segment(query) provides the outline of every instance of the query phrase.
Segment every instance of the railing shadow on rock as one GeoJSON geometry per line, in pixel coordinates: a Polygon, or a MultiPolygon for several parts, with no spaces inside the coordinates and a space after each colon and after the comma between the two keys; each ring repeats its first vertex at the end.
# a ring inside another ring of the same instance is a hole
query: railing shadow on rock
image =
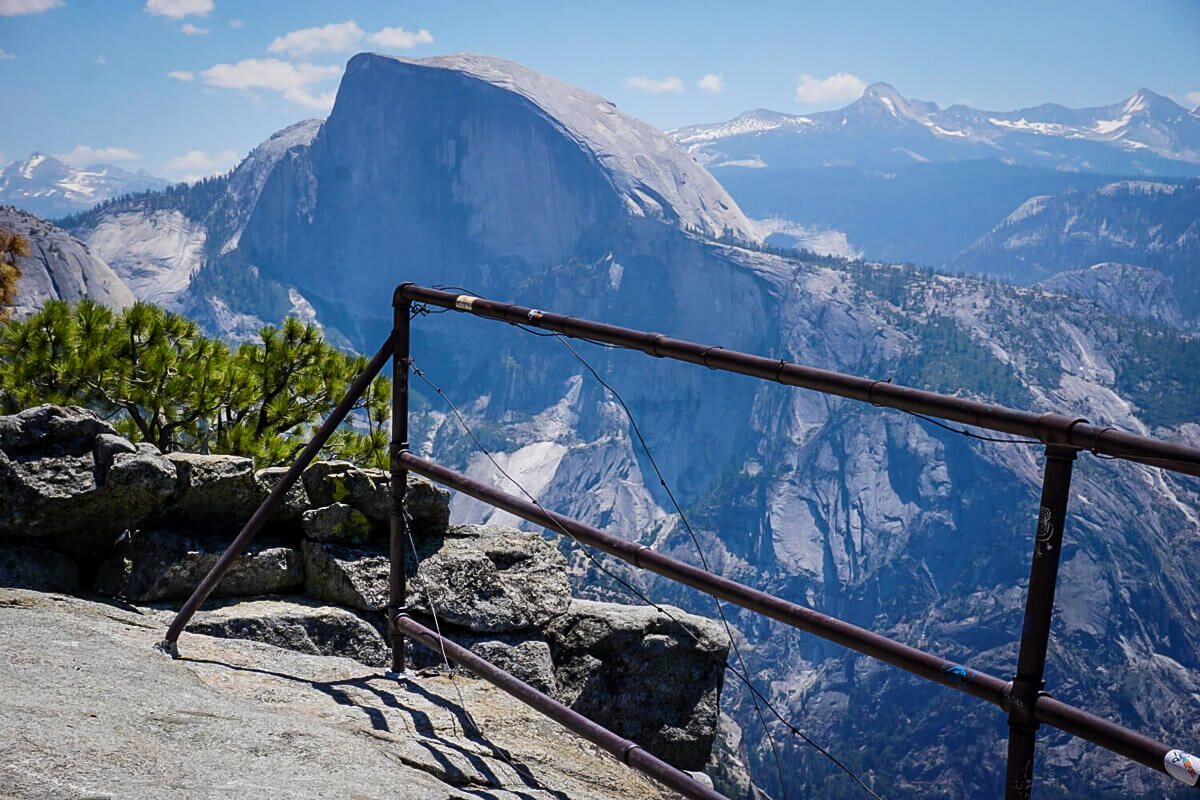
{"type": "Polygon", "coordinates": [[[1156,770],[1184,784],[1200,789],[1200,758],[1050,697],[1045,691],[1044,672],[1073,464],[1079,452],[1140,463],[1200,477],[1200,449],[1089,424],[1087,420],[1050,413],[1040,415],[788,362],[515,305],[403,283],[394,290],[392,332],[341,401],[174,618],[159,648],[177,657],[180,633],[376,376],[390,357],[393,369],[391,433],[390,581],[387,618],[393,672],[404,673],[406,635],[436,650],[685,797],[713,800],[721,794],[414,621],[406,610],[405,546],[409,534],[404,508],[409,470],[552,531],[558,531],[634,565],[997,706],[1008,713],[1009,737],[1004,800],[1027,800],[1031,797],[1037,728],[1044,723],[1156,770]],[[520,325],[725,371],[1035,440],[1045,445],[1046,459],[1015,675],[1009,682],[708,572],[518,498],[411,454],[408,441],[408,376],[410,364],[410,322],[414,303],[520,325]]]}

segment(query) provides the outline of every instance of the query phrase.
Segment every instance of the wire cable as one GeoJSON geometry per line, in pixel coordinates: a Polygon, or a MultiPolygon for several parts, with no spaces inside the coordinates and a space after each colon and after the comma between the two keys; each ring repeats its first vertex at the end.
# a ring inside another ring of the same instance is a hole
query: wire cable
{"type": "MultiPolygon", "coordinates": [[[[857,781],[871,796],[879,800],[878,796],[854,773],[790,722],[753,686],[744,657],[735,637],[720,599],[713,599],[740,668],[740,673],[726,663],[726,668],[735,674],[750,689],[755,711],[766,735],[776,764],[783,800],[788,799],[778,750],[759,703],[760,699],[767,704],[771,711],[793,734],[799,736],[857,781]]],[[[516,322],[509,323],[532,335],[557,339],[619,403],[662,487],[669,497],[695,548],[705,572],[712,572],[699,540],[661,471],[631,411],[621,395],[574,349],[562,333],[538,330],[516,322]]],[[[477,447],[501,474],[527,496],[534,505],[542,508],[539,502],[505,471],[481,444],[449,398],[414,365],[414,372],[441,396],[450,407],[477,447]]],[[[577,542],[582,552],[603,572],[645,603],[666,614],[658,604],[604,567],[582,544],[577,542]]],[[[608,349],[624,349],[610,344],[582,337],[577,337],[592,344],[608,349]]],[[[440,290],[453,289],[480,296],[461,286],[436,286],[440,290]]],[[[564,528],[561,533],[574,540],[564,528]]]]}
{"type": "MultiPolygon", "coordinates": [[[[421,584],[439,639],[439,647],[447,672],[450,682],[454,686],[463,714],[478,734],[483,736],[483,731],[468,710],[460,688],[454,678],[454,671],[444,647],[442,631],[434,603],[425,580],[421,580],[421,584]]],[[[412,518],[405,503],[403,507],[406,535],[414,556],[414,564],[419,570],[420,556],[412,532],[412,518]]]]}
{"type": "MultiPolygon", "coordinates": [[[[745,684],[752,694],[756,709],[766,730],[766,725],[757,702],[762,700],[773,715],[794,734],[813,747],[851,777],[876,800],[880,800],[878,795],[856,774],[782,715],[778,710],[749,680],[749,672],[726,615],[720,599],[713,597],[714,601],[741,669],[741,673],[731,669],[745,684]]],[[[698,539],[677,500],[661,472],[632,413],[618,391],[602,378],[590,363],[579,354],[561,334],[553,334],[559,341],[617,401],[623,410],[662,487],[666,492],[691,539],[705,571],[712,572],[698,539]]]]}
{"type": "MultiPolygon", "coordinates": [[[[510,482],[536,506],[542,509],[558,531],[579,546],[581,552],[602,572],[623,587],[634,597],[668,617],[696,642],[700,642],[699,637],[686,625],[640,590],[604,566],[590,551],[588,547],[574,538],[568,530],[557,521],[555,514],[547,509],[502,467],[478,439],[456,406],[440,388],[435,384],[410,359],[410,369],[446,402],[462,427],[478,449],[504,478],[510,482]]],[[[845,765],[785,718],[773,704],[753,685],[744,661],[739,658],[741,670],[726,662],[725,669],[738,678],[752,693],[751,698],[771,748],[780,781],[782,796],[786,799],[786,786],[783,780],[781,761],[772,735],[763,715],[761,703],[794,735],[799,737],[849,775],[876,800],[882,800],[873,790],[845,765]]],[[[729,625],[726,619],[726,631],[736,652],[737,646],[729,625]]]]}
{"type": "MultiPolygon", "coordinates": [[[[619,403],[660,483],[670,499],[696,550],[704,570],[711,573],[712,571],[697,537],[678,502],[660,470],[629,408],[619,393],[599,375],[592,365],[577,352],[563,336],[555,333],[555,337],[619,403]]],[[[714,602],[736,658],[745,677],[747,686],[751,686],[748,668],[719,598],[713,597],[714,602]]],[[[779,757],[757,697],[757,692],[753,692],[752,699],[756,712],[767,735],[778,766],[779,757]]],[[[781,790],[785,800],[787,795],[780,766],[780,776],[781,790]]]]}

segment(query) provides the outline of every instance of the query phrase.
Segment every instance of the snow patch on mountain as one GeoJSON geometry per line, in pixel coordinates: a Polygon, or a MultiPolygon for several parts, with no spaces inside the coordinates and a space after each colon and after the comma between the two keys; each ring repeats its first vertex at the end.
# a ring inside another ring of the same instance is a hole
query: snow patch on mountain
{"type": "Polygon", "coordinates": [[[1095,190],[1100,194],[1110,197],[1122,192],[1133,194],[1173,194],[1181,188],[1179,184],[1138,180],[1112,182],[1095,190]]]}
{"type": "Polygon", "coordinates": [[[7,203],[44,218],[58,217],[84,210],[113,197],[126,193],[167,187],[168,182],[144,171],[132,172],[110,165],[96,164],[77,169],[47,154],[35,153],[23,161],[13,161],[0,170],[0,204],[7,203]]]}
{"type": "Polygon", "coordinates": [[[1118,104],[1077,110],[1051,104],[1009,112],[977,110],[960,104],[944,109],[935,103],[906,98],[888,84],[877,83],[867,87],[860,98],[844,108],[800,117],[764,110],[749,112],[727,122],[683,127],[669,132],[702,163],[735,162],[759,152],[774,167],[809,167],[827,164],[869,166],[897,163],[896,156],[914,151],[933,161],[955,161],[980,158],[1004,159],[1050,167],[1064,165],[1082,170],[1108,172],[1194,174],[1200,162],[1200,120],[1169,99],[1143,89],[1118,104]]]}
{"type": "Polygon", "coordinates": [[[1010,214],[1002,221],[1001,226],[1014,224],[1028,218],[1036,215],[1042,212],[1053,197],[1049,195],[1039,195],[1030,198],[1010,214]]]}

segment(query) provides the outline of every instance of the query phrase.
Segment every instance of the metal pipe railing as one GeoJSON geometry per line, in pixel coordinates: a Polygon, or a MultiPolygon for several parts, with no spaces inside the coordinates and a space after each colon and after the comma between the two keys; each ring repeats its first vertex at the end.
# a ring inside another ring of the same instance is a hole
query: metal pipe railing
{"type": "Polygon", "coordinates": [[[1024,617],[1012,694],[1016,701],[1010,710],[1008,721],[1010,731],[1006,767],[1006,800],[1030,800],[1038,723],[1027,710],[1032,709],[1045,686],[1044,673],[1051,629],[1051,622],[1073,467],[1077,451],[1066,446],[1050,445],[1047,449],[1041,497],[1037,519],[1024,617]]]}
{"type": "Polygon", "coordinates": [[[406,614],[397,614],[394,624],[396,628],[438,653],[446,656],[579,736],[609,752],[623,763],[645,774],[685,797],[695,800],[729,800],[725,796],[706,786],[689,775],[645,751],[638,744],[619,736],[498,668],[466,649],[418,623],[406,614]]]}
{"type": "Polygon", "coordinates": [[[237,558],[244,552],[283,498],[347,415],[393,353],[393,340],[390,336],[348,389],[347,393],[322,424],[296,460],[267,496],[195,590],[174,618],[158,648],[176,657],[178,637],[197,610],[213,591],[237,558]]]}
{"type": "Polygon", "coordinates": [[[920,650],[859,627],[670,558],[642,545],[633,543],[511,495],[407,452],[399,457],[409,470],[550,530],[557,531],[625,561],[734,604],[890,664],[927,679],[987,701],[1006,710],[1028,714],[1033,721],[1061,729],[1187,783],[1167,766],[1170,755],[1180,751],[1041,694],[1028,699],[1014,695],[1012,683],[920,650]]]}
{"type": "Polygon", "coordinates": [[[393,328],[391,340],[394,347],[392,361],[393,375],[391,419],[391,436],[389,444],[390,493],[389,500],[389,576],[388,633],[392,670],[399,673],[405,671],[405,648],[404,635],[393,626],[394,618],[405,609],[407,589],[406,560],[406,546],[411,533],[405,507],[407,492],[407,472],[397,460],[397,454],[408,450],[408,410],[410,347],[410,303],[404,302],[393,308],[393,328]]]}
{"type": "Polygon", "coordinates": [[[671,338],[664,335],[600,323],[462,294],[456,294],[405,283],[396,288],[394,302],[410,301],[560,333],[573,338],[588,339],[707,367],[935,417],[1078,449],[1144,463],[1191,475],[1200,475],[1200,449],[1088,424],[1086,420],[1055,414],[1038,414],[800,365],[782,360],[671,338]]]}

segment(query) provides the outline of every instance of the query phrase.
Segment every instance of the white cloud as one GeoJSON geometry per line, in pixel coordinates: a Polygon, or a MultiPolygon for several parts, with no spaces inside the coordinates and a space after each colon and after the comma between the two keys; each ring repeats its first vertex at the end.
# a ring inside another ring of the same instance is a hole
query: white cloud
{"type": "Polygon", "coordinates": [[[799,75],[797,80],[796,95],[797,101],[804,104],[816,104],[856,99],[861,96],[866,87],[865,82],[857,76],[847,73],[837,73],[826,78],[819,78],[806,74],[799,75]]]}
{"type": "Polygon", "coordinates": [[[434,40],[432,34],[425,28],[415,32],[407,31],[402,27],[386,27],[366,37],[368,43],[384,49],[410,49],[421,44],[431,44],[434,40]]]}
{"type": "Polygon", "coordinates": [[[6,52],[3,48],[0,48],[0,60],[10,60],[15,58],[14,54],[6,52]]]}
{"type": "Polygon", "coordinates": [[[203,35],[211,32],[206,28],[201,28],[190,23],[185,23],[180,27],[180,31],[186,35],[192,36],[195,35],[203,35]]]}
{"type": "Polygon", "coordinates": [[[303,87],[323,80],[338,77],[343,69],[339,66],[318,66],[306,63],[296,64],[275,59],[246,59],[235,64],[218,64],[200,73],[206,83],[213,86],[238,89],[263,88],[282,91],[303,87]]]}
{"type": "Polygon", "coordinates": [[[164,169],[173,172],[186,172],[195,173],[196,178],[224,171],[236,165],[240,160],[236,152],[232,150],[226,150],[216,154],[210,155],[203,150],[196,149],[171,159],[164,164],[164,169]]]}
{"type": "Polygon", "coordinates": [[[82,144],[76,146],[73,150],[67,153],[55,154],[54,157],[63,162],[78,165],[100,162],[125,161],[137,160],[141,157],[136,153],[127,149],[114,147],[96,148],[82,144]]]}
{"type": "Polygon", "coordinates": [[[192,71],[186,70],[174,70],[167,73],[167,77],[181,81],[194,81],[195,75],[192,71]]]}
{"type": "Polygon", "coordinates": [[[234,18],[229,20],[228,24],[230,28],[239,29],[243,27],[244,23],[240,18],[234,18]]]}
{"type": "Polygon", "coordinates": [[[273,40],[267,49],[271,53],[285,52],[295,57],[307,55],[316,52],[341,52],[353,50],[363,38],[366,32],[352,20],[341,23],[333,23],[322,26],[295,30],[273,40]]]}
{"type": "Polygon", "coordinates": [[[107,61],[104,55],[98,55],[94,62],[97,65],[106,65],[107,61]]]}
{"type": "Polygon", "coordinates": [[[330,90],[315,94],[305,89],[296,89],[283,92],[285,99],[302,106],[326,112],[331,110],[336,98],[336,90],[330,90]]]}
{"type": "Polygon", "coordinates": [[[353,19],[343,22],[295,30],[274,39],[268,47],[268,51],[274,53],[286,53],[294,57],[302,57],[318,52],[347,52],[357,49],[364,40],[370,45],[388,50],[409,49],[418,45],[431,43],[435,40],[428,30],[409,31],[401,27],[385,27],[369,35],[353,19]]]}
{"type": "Polygon", "coordinates": [[[247,59],[234,64],[218,64],[200,73],[205,83],[210,86],[243,90],[258,89],[267,89],[281,92],[286,99],[299,105],[315,109],[328,110],[332,105],[336,93],[329,91],[318,94],[314,93],[314,85],[340,76],[343,69],[339,66],[319,66],[307,63],[295,64],[277,59],[247,59]]]}
{"type": "Polygon", "coordinates": [[[628,77],[624,83],[628,87],[655,94],[670,92],[681,92],[685,89],[682,80],[676,77],[671,77],[661,80],[657,80],[642,76],[628,77]]]}
{"type": "Polygon", "coordinates": [[[704,91],[716,94],[721,92],[724,87],[724,83],[723,76],[709,72],[697,81],[697,87],[704,91]]]}
{"type": "Polygon", "coordinates": [[[0,0],[0,16],[15,16],[39,13],[64,5],[63,0],[0,0]]]}
{"type": "Polygon", "coordinates": [[[213,9],[213,0],[147,0],[144,11],[154,15],[164,16],[174,19],[181,19],[190,15],[207,16],[213,9]]]}

